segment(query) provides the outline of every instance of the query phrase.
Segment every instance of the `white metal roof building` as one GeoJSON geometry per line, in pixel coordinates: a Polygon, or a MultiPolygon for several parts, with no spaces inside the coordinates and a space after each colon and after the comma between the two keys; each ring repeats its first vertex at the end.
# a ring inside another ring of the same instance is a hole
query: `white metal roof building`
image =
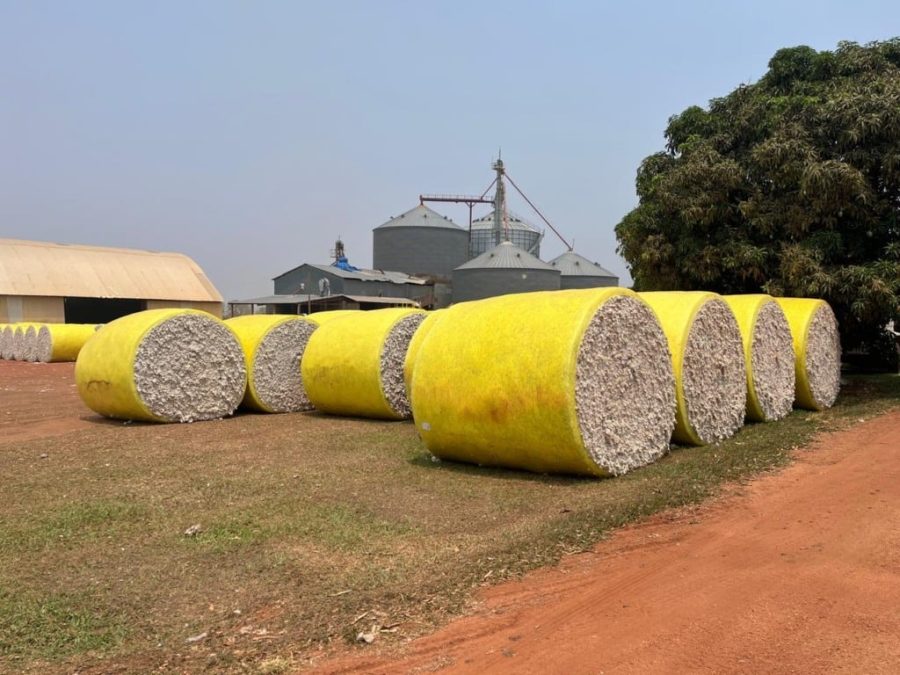
{"type": "Polygon", "coordinates": [[[560,290],[560,271],[508,241],[505,241],[453,270],[452,300],[456,302],[479,299],[511,293],[518,293],[542,290],[560,290]]]}
{"type": "Polygon", "coordinates": [[[79,245],[71,245],[0,238],[0,322],[34,321],[43,322],[102,323],[132,312],[160,307],[189,307],[205,310],[220,317],[222,312],[222,297],[198,265],[183,254],[79,245]]]}
{"type": "Polygon", "coordinates": [[[561,272],[561,289],[600,287],[609,286],[618,286],[619,282],[618,276],[608,270],[573,251],[567,251],[548,263],[561,272]]]}

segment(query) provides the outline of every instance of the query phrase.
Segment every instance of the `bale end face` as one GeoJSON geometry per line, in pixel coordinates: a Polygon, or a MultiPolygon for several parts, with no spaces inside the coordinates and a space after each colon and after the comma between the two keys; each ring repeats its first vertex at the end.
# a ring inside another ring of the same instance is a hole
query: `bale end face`
{"type": "Polygon", "coordinates": [[[666,338],[651,309],[638,299],[627,296],[615,296],[606,301],[594,315],[585,332],[578,352],[575,393],[577,417],[584,446],[593,461],[605,474],[618,475],[654,461],[667,452],[675,421],[675,381],[666,338]]]}
{"type": "Polygon", "coordinates": [[[156,325],[147,332],[138,346],[134,362],[134,384],[141,399],[149,412],[161,421],[176,422],[189,422],[218,419],[230,414],[236,409],[244,395],[246,376],[243,353],[234,335],[221,321],[198,314],[191,313],[175,315],[156,325]]]}
{"type": "Polygon", "coordinates": [[[733,435],[743,424],[746,409],[747,381],[742,339],[737,321],[726,303],[716,298],[704,302],[694,316],[685,346],[682,367],[682,390],[686,415],[686,439],[703,444],[717,442],[733,435]]]}
{"type": "Polygon", "coordinates": [[[810,394],[817,409],[826,409],[834,405],[840,389],[841,347],[837,322],[831,307],[823,303],[814,313],[807,332],[805,361],[804,366],[810,394]]]}
{"type": "Polygon", "coordinates": [[[424,320],[427,315],[423,313],[416,313],[403,318],[395,324],[385,340],[380,359],[380,375],[384,396],[393,412],[401,419],[409,419],[412,413],[404,376],[404,367],[410,342],[419,326],[424,320]]]}
{"type": "Polygon", "coordinates": [[[782,418],[789,414],[793,406],[795,382],[794,355],[791,333],[787,320],[776,302],[770,301],[764,304],[757,314],[751,339],[750,385],[755,401],[755,405],[748,406],[748,416],[755,421],[774,421],[782,418]]]}
{"type": "Polygon", "coordinates": [[[317,326],[303,319],[285,321],[269,330],[260,341],[253,356],[252,371],[252,378],[256,396],[259,402],[266,411],[275,413],[307,411],[313,408],[303,386],[301,370],[301,359],[307,343],[317,326]]]}

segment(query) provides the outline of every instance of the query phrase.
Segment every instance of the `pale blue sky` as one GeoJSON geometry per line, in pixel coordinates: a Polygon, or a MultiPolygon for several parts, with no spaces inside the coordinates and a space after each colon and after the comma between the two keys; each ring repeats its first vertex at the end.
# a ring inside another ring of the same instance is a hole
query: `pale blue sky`
{"type": "MultiPolygon", "coordinates": [[[[272,292],[270,278],[304,261],[325,262],[336,235],[343,235],[352,263],[371,265],[371,228],[416,204],[419,192],[477,192],[491,181],[490,165],[499,145],[511,175],[581,253],[625,276],[625,264],[615,253],[614,224],[635,205],[634,172],[643,157],[662,148],[667,117],[760,77],[776,48],[801,44],[829,50],[841,39],[865,42],[900,34],[900,3],[887,1],[829,2],[462,2],[172,2],[0,0],[0,236],[187,252],[200,263],[228,299],[272,292]]],[[[563,250],[549,232],[543,248],[545,260],[563,250]]],[[[436,207],[463,224],[466,210],[436,207]]],[[[527,207],[513,197],[510,207],[528,217],[527,207]]]]}

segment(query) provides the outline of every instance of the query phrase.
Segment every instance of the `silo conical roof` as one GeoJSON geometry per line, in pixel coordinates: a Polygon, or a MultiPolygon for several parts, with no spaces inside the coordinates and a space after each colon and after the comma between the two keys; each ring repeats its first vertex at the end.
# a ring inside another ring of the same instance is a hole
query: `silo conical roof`
{"type": "Polygon", "coordinates": [[[555,268],[560,270],[562,276],[579,276],[602,277],[609,277],[618,279],[617,275],[573,251],[567,251],[548,263],[555,268]]]}
{"type": "MultiPolygon", "coordinates": [[[[525,230],[537,233],[540,233],[540,229],[519,216],[508,211],[506,220],[506,224],[510,229],[517,230],[525,230]]],[[[472,221],[472,230],[492,229],[493,225],[494,215],[492,211],[487,214],[472,221]]]]}
{"type": "Polygon", "coordinates": [[[431,209],[423,204],[419,205],[400,215],[394,217],[374,229],[398,227],[425,227],[446,228],[458,230],[464,230],[449,218],[431,209]]]}
{"type": "Polygon", "coordinates": [[[555,268],[508,241],[505,241],[456,268],[456,270],[473,269],[534,269],[555,271],[555,268]]]}

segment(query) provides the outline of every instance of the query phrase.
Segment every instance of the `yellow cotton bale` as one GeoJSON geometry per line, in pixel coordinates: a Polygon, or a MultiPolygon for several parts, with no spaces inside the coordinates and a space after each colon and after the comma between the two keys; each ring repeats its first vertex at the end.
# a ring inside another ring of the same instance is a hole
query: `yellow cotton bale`
{"type": "Polygon", "coordinates": [[[306,315],[305,318],[317,325],[319,325],[337,318],[340,318],[359,314],[361,310],[327,310],[306,315]]]}
{"type": "Polygon", "coordinates": [[[793,347],[790,329],[786,317],[778,304],[771,296],[764,294],[724,295],[723,298],[735,316],[741,332],[747,375],[747,419],[759,422],[772,421],[783,418],[791,411],[793,405],[795,381],[793,347]]]}
{"type": "Polygon", "coordinates": [[[618,475],[656,460],[667,451],[675,413],[674,378],[665,337],[651,310],[632,292],[622,287],[513,294],[453,305],[436,320],[418,348],[410,392],[416,428],[432,454],[442,459],[540,472],[599,476],[618,475]]]}
{"type": "Polygon", "coordinates": [[[429,312],[417,329],[410,342],[404,363],[404,381],[408,395],[411,389],[411,383],[413,371],[420,347],[425,338],[445,310],[440,309],[429,312]]]}
{"type": "Polygon", "coordinates": [[[424,311],[404,308],[391,308],[354,313],[322,323],[309,340],[301,365],[303,381],[308,396],[316,409],[332,414],[387,419],[404,419],[409,417],[410,410],[403,377],[403,366],[409,342],[418,326],[425,316],[424,311]]]}
{"type": "Polygon", "coordinates": [[[676,381],[677,413],[673,440],[683,444],[703,445],[728,438],[742,426],[746,410],[747,382],[741,333],[734,315],[721,296],[707,292],[648,292],[639,294],[653,309],[665,333],[672,357],[676,381]]]}
{"type": "Polygon", "coordinates": [[[78,391],[86,405],[99,414],[112,418],[161,422],[188,422],[216,419],[229,415],[236,409],[245,393],[246,375],[243,353],[235,335],[224,322],[205,312],[187,309],[159,309],[135,313],[106,324],[81,349],[76,363],[75,374],[78,391]]]}
{"type": "Polygon", "coordinates": [[[35,359],[42,362],[75,362],[80,351],[86,343],[98,330],[98,326],[94,324],[45,324],[38,329],[35,344],[35,359]]]}
{"type": "Polygon", "coordinates": [[[837,398],[840,386],[841,346],[837,321],[829,304],[823,300],[800,298],[776,298],[778,303],[786,315],[793,339],[796,381],[795,390],[795,402],[798,407],[814,410],[822,410],[831,407],[837,398]]]}
{"type": "Polygon", "coordinates": [[[308,341],[317,326],[303,317],[292,315],[248,315],[230,319],[225,322],[235,333],[243,350],[247,372],[247,388],[242,402],[244,407],[261,412],[276,413],[310,410],[312,406],[305,392],[302,381],[300,363],[308,341]]]}

